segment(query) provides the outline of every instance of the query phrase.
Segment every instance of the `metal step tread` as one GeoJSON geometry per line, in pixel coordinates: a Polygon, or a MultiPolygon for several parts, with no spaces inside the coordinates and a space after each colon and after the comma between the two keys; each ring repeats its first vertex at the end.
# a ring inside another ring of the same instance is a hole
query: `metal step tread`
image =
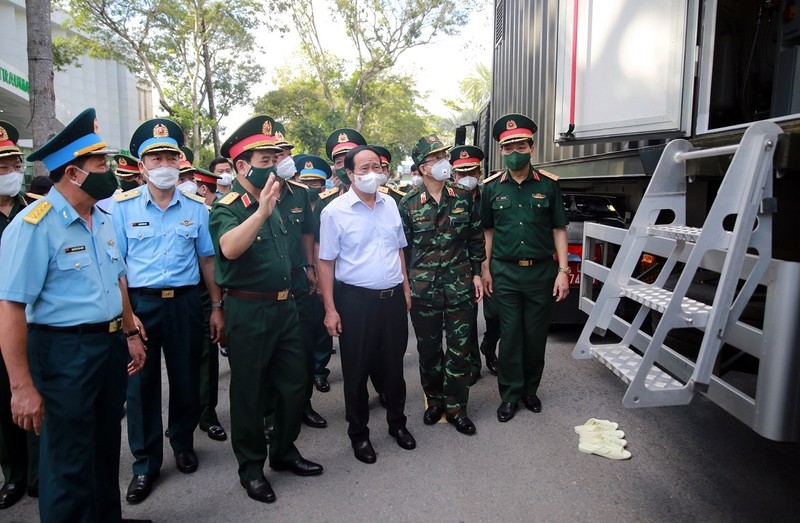
{"type": "MultiPolygon", "coordinates": [[[[616,346],[590,347],[591,354],[611,370],[626,383],[630,384],[636,375],[642,362],[642,356],[627,346],[620,345],[616,346]]],[[[684,385],[662,370],[654,366],[649,371],[645,381],[646,387],[651,390],[671,390],[682,389],[684,385]]]]}
{"type": "Polygon", "coordinates": [[[692,242],[696,242],[702,232],[701,228],[677,225],[655,225],[647,227],[648,235],[687,241],[692,242]]]}
{"type": "MultiPolygon", "coordinates": [[[[667,307],[673,298],[672,292],[662,288],[650,285],[633,285],[620,288],[620,295],[631,299],[661,313],[665,312],[667,307]]],[[[703,315],[708,315],[712,310],[712,306],[687,297],[684,297],[681,305],[683,312],[687,317],[703,315]]]]}

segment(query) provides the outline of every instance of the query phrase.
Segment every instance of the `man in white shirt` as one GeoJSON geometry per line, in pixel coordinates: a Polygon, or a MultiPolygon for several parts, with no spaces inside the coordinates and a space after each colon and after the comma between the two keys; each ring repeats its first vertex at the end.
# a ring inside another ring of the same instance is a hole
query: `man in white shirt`
{"type": "Polygon", "coordinates": [[[325,325],[332,336],[339,336],[340,342],[346,414],[349,435],[356,458],[365,463],[374,463],[377,457],[369,439],[367,378],[374,365],[382,369],[389,433],[403,449],[412,450],[416,445],[414,438],[406,428],[405,404],[406,388],[403,373],[403,360],[408,338],[407,315],[411,302],[403,249],[407,244],[397,206],[391,198],[376,190],[384,182],[379,155],[368,146],[358,146],[347,152],[344,161],[344,168],[351,182],[351,189],[328,205],[321,214],[319,277],[325,311],[325,325]]]}

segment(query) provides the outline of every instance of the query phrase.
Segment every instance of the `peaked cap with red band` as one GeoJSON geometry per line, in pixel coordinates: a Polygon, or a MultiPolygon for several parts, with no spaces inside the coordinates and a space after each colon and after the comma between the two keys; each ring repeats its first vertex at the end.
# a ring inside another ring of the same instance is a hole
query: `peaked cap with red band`
{"type": "Polygon", "coordinates": [[[137,159],[131,156],[120,154],[116,154],[113,158],[117,165],[116,170],[116,175],[119,177],[137,176],[140,172],[137,159]]]}
{"type": "Polygon", "coordinates": [[[16,145],[19,138],[18,130],[10,123],[5,121],[0,121],[0,158],[12,156],[22,156],[22,152],[16,145]]]}
{"type": "Polygon", "coordinates": [[[326,142],[326,155],[332,160],[337,156],[343,154],[360,145],[368,145],[363,136],[358,131],[347,128],[342,128],[334,131],[330,134],[326,142]]]}
{"type": "Polygon", "coordinates": [[[223,144],[221,148],[221,156],[234,160],[244,152],[259,150],[270,150],[278,152],[282,151],[281,147],[277,145],[274,133],[276,128],[274,119],[266,115],[258,115],[248,120],[232,133],[223,144]]]}
{"type": "Polygon", "coordinates": [[[469,171],[480,166],[481,161],[484,159],[484,154],[480,148],[469,145],[464,145],[453,148],[450,152],[450,163],[452,164],[455,171],[469,171]]]}
{"type": "Polygon", "coordinates": [[[509,114],[502,117],[495,122],[492,132],[493,138],[501,144],[510,143],[527,140],[532,140],[534,135],[537,130],[537,126],[535,122],[526,116],[518,114],[509,114]]]}

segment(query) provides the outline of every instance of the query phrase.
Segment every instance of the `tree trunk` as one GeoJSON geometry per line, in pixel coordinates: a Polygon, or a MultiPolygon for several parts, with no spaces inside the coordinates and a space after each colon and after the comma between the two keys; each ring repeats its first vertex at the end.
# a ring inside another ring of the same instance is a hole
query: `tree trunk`
{"type": "MultiPolygon", "coordinates": [[[[48,141],[57,131],[57,123],[55,109],[54,75],[51,24],[51,0],[26,0],[28,71],[30,88],[29,89],[31,116],[29,127],[32,131],[34,149],[38,148],[48,141]]],[[[35,175],[46,175],[47,171],[41,163],[35,163],[35,175]]]]}
{"type": "Polygon", "coordinates": [[[201,28],[203,41],[202,46],[202,55],[204,67],[204,80],[209,112],[209,116],[212,122],[212,135],[214,151],[214,158],[220,157],[220,152],[221,146],[219,134],[219,125],[215,101],[210,52],[208,45],[208,38],[206,34],[206,25],[204,17],[201,21],[201,28]]]}

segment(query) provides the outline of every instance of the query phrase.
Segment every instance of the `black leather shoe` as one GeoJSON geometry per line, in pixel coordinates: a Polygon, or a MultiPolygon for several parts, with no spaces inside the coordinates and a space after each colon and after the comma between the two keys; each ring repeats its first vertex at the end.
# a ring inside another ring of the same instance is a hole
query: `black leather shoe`
{"type": "Polygon", "coordinates": [[[6,482],[0,490],[0,509],[5,509],[11,507],[20,500],[25,493],[25,488],[22,482],[6,482]]]}
{"type": "Polygon", "coordinates": [[[497,376],[498,373],[497,368],[498,361],[496,358],[492,359],[487,358],[486,361],[486,366],[489,371],[492,375],[497,376]]]}
{"type": "Polygon", "coordinates": [[[452,418],[448,417],[447,421],[455,426],[458,432],[467,435],[472,435],[476,434],[476,428],[473,422],[466,416],[462,416],[457,418],[452,418]]]}
{"type": "Polygon", "coordinates": [[[274,426],[275,425],[271,424],[270,425],[266,425],[264,428],[264,433],[265,439],[267,444],[270,444],[273,438],[274,434],[274,426]]]}
{"type": "Polygon", "coordinates": [[[309,406],[303,413],[302,420],[307,426],[315,428],[323,428],[327,427],[327,422],[320,414],[315,411],[309,406]]]}
{"type": "Polygon", "coordinates": [[[502,422],[506,422],[512,419],[516,412],[518,407],[518,403],[516,402],[502,402],[497,410],[497,415],[498,421],[502,422]]]}
{"type": "Polygon", "coordinates": [[[290,462],[282,462],[270,463],[270,468],[280,471],[289,471],[299,476],[313,476],[323,474],[323,469],[322,465],[310,461],[302,457],[290,462]]]}
{"type": "Polygon", "coordinates": [[[227,438],[227,434],[225,430],[222,426],[218,424],[214,424],[207,427],[200,427],[202,431],[206,432],[209,438],[213,440],[220,441],[225,441],[227,438]]]}
{"type": "Polygon", "coordinates": [[[407,450],[411,450],[416,447],[416,443],[415,439],[411,433],[404,427],[394,431],[389,429],[389,434],[396,439],[398,445],[403,448],[407,450]]]}
{"type": "Polygon", "coordinates": [[[523,402],[526,408],[532,412],[536,413],[540,413],[542,409],[542,405],[541,401],[536,394],[523,397],[523,402]]]}
{"type": "Polygon", "coordinates": [[[265,503],[272,503],[277,499],[268,481],[263,476],[255,480],[246,481],[244,480],[240,480],[241,485],[245,488],[249,497],[257,501],[265,503]]]}
{"type": "Polygon", "coordinates": [[[314,377],[314,384],[317,391],[324,393],[330,392],[330,385],[328,379],[325,377],[314,377]]]}
{"type": "Polygon", "coordinates": [[[153,485],[159,476],[159,473],[155,473],[150,475],[142,474],[138,475],[134,475],[128,487],[126,495],[126,500],[128,503],[135,504],[143,501],[148,497],[152,490],[153,485]]]}
{"type": "Polygon", "coordinates": [[[360,461],[364,463],[371,464],[376,462],[376,453],[369,440],[369,439],[352,443],[352,447],[354,451],[354,456],[360,461]]]}
{"type": "Polygon", "coordinates": [[[430,405],[426,410],[424,414],[423,419],[424,424],[428,425],[432,425],[438,422],[441,418],[444,413],[443,407],[438,405],[430,405]]]}
{"type": "Polygon", "coordinates": [[[194,450],[188,450],[175,453],[176,466],[179,471],[185,474],[189,474],[194,472],[197,470],[199,463],[197,456],[194,450]]]}

